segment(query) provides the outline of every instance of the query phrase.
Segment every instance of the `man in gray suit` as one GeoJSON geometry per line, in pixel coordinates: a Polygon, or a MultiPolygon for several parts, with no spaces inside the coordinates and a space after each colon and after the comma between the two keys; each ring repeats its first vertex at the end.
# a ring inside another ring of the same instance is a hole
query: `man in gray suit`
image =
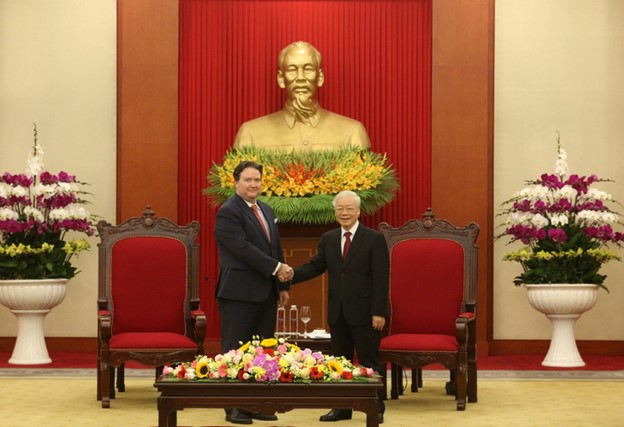
{"type": "MultiPolygon", "coordinates": [[[[359,223],[361,197],[351,191],[344,191],[337,194],[333,202],[336,218],[341,227],[322,234],[318,247],[318,252],[309,262],[294,269],[293,284],[305,281],[322,274],[328,271],[328,323],[330,327],[332,354],[353,360],[355,352],[360,365],[372,368],[378,373],[385,369],[379,361],[379,347],[382,330],[385,324],[385,317],[388,313],[389,255],[385,239],[382,234],[359,223]]],[[[333,410],[321,417],[319,421],[336,421],[351,418],[353,411],[349,408],[333,410]]],[[[383,422],[385,406],[380,393],[379,422],[383,422]]]]}
{"type": "MultiPolygon", "coordinates": [[[[257,200],[262,190],[262,166],[252,161],[242,161],[233,172],[235,182],[236,194],[220,207],[216,217],[214,232],[220,257],[220,269],[216,292],[216,296],[221,319],[221,349],[223,353],[239,347],[239,343],[248,341],[252,336],[273,337],[275,332],[276,310],[278,302],[284,306],[288,300],[289,283],[280,283],[276,275],[284,275],[292,270],[284,261],[277,221],[273,210],[267,205],[257,200]]],[[[239,424],[252,424],[252,418],[263,420],[277,420],[276,416],[268,416],[235,408],[226,408],[226,421],[239,424]]]]}

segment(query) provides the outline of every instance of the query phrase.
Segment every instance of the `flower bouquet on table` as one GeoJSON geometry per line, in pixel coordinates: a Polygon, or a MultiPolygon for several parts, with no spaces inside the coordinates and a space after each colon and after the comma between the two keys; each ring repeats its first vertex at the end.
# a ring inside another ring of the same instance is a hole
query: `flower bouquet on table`
{"type": "Polygon", "coordinates": [[[163,368],[162,375],[164,379],[184,379],[192,381],[213,381],[285,383],[335,382],[346,381],[357,381],[377,376],[371,368],[358,367],[344,357],[336,357],[324,355],[320,352],[314,352],[309,349],[301,349],[296,345],[288,342],[283,338],[272,338],[262,339],[254,337],[239,348],[211,358],[200,354],[194,361],[167,365],[163,368]]]}
{"type": "Polygon", "coordinates": [[[515,278],[514,285],[556,283],[579,284],[595,284],[608,291],[603,283],[606,277],[598,273],[602,265],[611,260],[620,260],[618,254],[608,247],[609,243],[620,248],[624,238],[624,234],[614,228],[622,225],[619,215],[610,207],[614,202],[611,195],[592,186],[595,182],[609,182],[594,175],[588,176],[569,175],[567,155],[557,139],[558,152],[555,174],[542,174],[539,180],[526,181],[527,186],[503,204],[504,210],[501,215],[507,215],[504,233],[496,237],[510,237],[510,243],[520,241],[524,246],[518,250],[506,254],[503,259],[507,261],[518,261],[522,266],[524,272],[515,278]]]}
{"type": "Polygon", "coordinates": [[[82,198],[86,193],[80,190],[81,183],[74,176],[62,171],[55,175],[44,170],[43,159],[44,152],[37,142],[37,132],[35,126],[35,138],[33,150],[27,162],[26,173],[14,174],[5,171],[0,177],[0,280],[71,278],[78,273],[76,269],[71,263],[72,256],[82,251],[89,249],[90,245],[84,238],[70,238],[71,233],[80,233],[90,236],[94,234],[93,218],[84,206],[87,202],[82,198]]]}

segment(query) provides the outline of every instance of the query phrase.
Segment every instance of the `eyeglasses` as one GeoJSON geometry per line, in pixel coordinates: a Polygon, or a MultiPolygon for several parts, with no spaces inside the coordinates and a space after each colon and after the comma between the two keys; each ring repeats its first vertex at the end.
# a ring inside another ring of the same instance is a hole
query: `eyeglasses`
{"type": "Polygon", "coordinates": [[[337,213],[348,212],[346,213],[352,214],[356,212],[358,208],[354,207],[335,207],[334,210],[337,213]]]}

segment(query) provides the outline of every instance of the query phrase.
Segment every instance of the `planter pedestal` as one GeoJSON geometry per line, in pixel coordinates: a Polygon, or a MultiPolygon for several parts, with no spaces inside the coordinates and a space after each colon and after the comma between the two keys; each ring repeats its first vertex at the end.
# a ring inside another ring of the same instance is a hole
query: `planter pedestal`
{"type": "Polygon", "coordinates": [[[592,308],[597,300],[599,286],[591,284],[525,284],[530,305],[551,320],[552,326],[552,335],[549,350],[542,364],[543,366],[560,367],[581,367],[586,365],[577,348],[574,331],[575,322],[582,314],[592,308]]]}
{"type": "Polygon", "coordinates": [[[46,315],[56,306],[61,303],[65,296],[67,279],[47,279],[43,280],[0,280],[0,302],[8,308],[16,316],[18,325],[17,338],[9,363],[22,365],[37,364],[47,364],[52,362],[48,353],[44,337],[44,320],[46,315]]]}

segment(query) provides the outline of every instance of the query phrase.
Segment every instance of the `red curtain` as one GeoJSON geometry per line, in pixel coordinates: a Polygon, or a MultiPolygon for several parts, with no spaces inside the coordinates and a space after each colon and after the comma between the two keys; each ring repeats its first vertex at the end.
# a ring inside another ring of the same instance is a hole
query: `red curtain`
{"type": "Polygon", "coordinates": [[[241,122],[281,109],[285,97],[276,82],[278,52],[292,41],[303,40],[315,45],[323,56],[325,83],[318,95],[323,108],[360,120],[369,132],[373,151],[385,153],[397,171],[401,187],[395,201],[373,216],[361,219],[366,224],[375,228],[381,220],[397,226],[414,217],[419,217],[430,204],[431,82],[431,0],[294,1],[290,0],[257,1],[251,0],[180,0],[179,215],[180,224],[199,219],[201,223],[202,276],[207,279],[202,295],[202,304],[208,315],[208,338],[219,338],[219,322],[213,286],[218,274],[218,256],[213,237],[215,211],[201,191],[207,186],[206,176],[213,162],[219,163],[232,143],[241,122]]]}

